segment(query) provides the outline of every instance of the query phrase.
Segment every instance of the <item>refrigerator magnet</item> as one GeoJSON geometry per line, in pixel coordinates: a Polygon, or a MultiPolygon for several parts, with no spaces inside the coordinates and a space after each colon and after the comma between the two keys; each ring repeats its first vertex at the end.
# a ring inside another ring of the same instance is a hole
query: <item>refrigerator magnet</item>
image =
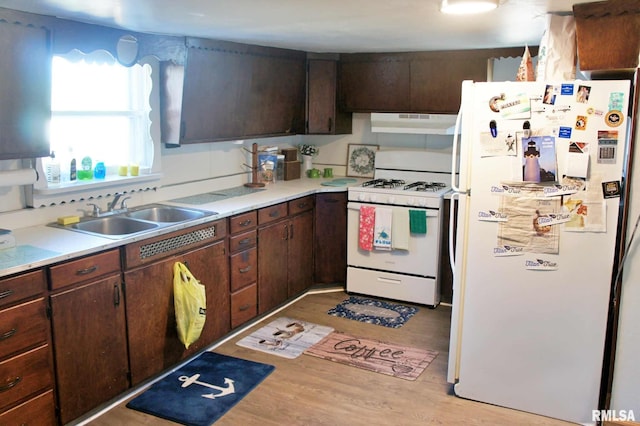
{"type": "Polygon", "coordinates": [[[621,190],[620,181],[610,181],[608,182],[602,182],[603,194],[604,198],[616,198],[620,197],[621,190]]]}
{"type": "Polygon", "coordinates": [[[498,133],[497,128],[497,124],[495,120],[491,120],[489,124],[490,132],[492,137],[495,138],[496,138],[498,133]]]}
{"type": "Polygon", "coordinates": [[[601,164],[616,164],[617,158],[618,132],[614,130],[609,131],[598,131],[598,141],[597,162],[601,164]]]}
{"type": "Polygon", "coordinates": [[[621,125],[624,120],[624,118],[622,112],[617,110],[610,110],[605,116],[605,123],[610,127],[617,127],[621,125]]]}
{"type": "Polygon", "coordinates": [[[585,130],[587,126],[587,117],[582,115],[578,115],[576,119],[575,125],[575,129],[578,130],[585,130]]]}

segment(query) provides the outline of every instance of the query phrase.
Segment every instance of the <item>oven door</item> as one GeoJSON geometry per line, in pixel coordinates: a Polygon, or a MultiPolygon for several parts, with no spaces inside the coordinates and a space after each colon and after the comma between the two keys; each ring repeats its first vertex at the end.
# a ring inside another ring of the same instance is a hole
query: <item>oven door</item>
{"type": "Polygon", "coordinates": [[[397,209],[408,215],[409,210],[425,210],[427,218],[427,234],[410,234],[408,250],[379,250],[367,251],[359,248],[359,226],[360,206],[369,204],[354,202],[348,202],[348,209],[347,262],[348,266],[375,270],[414,275],[424,277],[436,278],[438,273],[440,241],[440,213],[438,209],[381,205],[372,205],[376,207],[381,207],[397,209]]]}

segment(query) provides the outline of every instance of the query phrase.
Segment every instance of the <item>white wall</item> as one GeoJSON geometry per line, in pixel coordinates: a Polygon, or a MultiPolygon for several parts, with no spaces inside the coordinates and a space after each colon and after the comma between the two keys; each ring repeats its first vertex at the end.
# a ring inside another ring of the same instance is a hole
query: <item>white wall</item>
{"type": "MultiPolygon", "coordinates": [[[[250,179],[249,169],[244,164],[251,164],[251,155],[247,151],[255,141],[261,146],[295,147],[301,143],[314,143],[321,149],[313,164],[318,168],[333,167],[335,176],[345,175],[348,144],[368,144],[379,145],[381,149],[402,148],[435,150],[447,152],[451,152],[451,137],[435,135],[407,135],[371,134],[369,114],[353,114],[353,134],[330,136],[306,136],[302,135],[230,142],[187,145],[169,149],[162,147],[160,151],[163,176],[160,180],[143,184],[150,189],[131,193],[132,199],[127,203],[132,206],[241,185],[250,179]]],[[[26,208],[23,192],[18,187],[0,188],[0,209],[5,212],[0,214],[0,228],[15,229],[54,221],[57,217],[70,214],[78,214],[88,209],[84,200],[61,205],[35,208],[26,208]]],[[[0,168],[15,168],[15,162],[0,161],[0,168]]],[[[100,198],[90,201],[105,206],[111,197],[100,198]]]]}

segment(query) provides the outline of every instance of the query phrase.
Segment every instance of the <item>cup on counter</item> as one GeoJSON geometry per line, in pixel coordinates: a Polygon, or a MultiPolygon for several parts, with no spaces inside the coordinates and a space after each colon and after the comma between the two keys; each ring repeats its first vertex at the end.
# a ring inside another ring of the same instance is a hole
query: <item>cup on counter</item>
{"type": "Polygon", "coordinates": [[[333,178],[333,169],[331,168],[324,168],[323,173],[323,177],[326,178],[333,178]]]}
{"type": "Polygon", "coordinates": [[[127,176],[128,174],[128,166],[124,165],[125,166],[119,166],[118,171],[118,175],[121,176],[127,176]]]}
{"type": "Polygon", "coordinates": [[[320,170],[315,168],[307,171],[307,176],[310,178],[318,178],[322,175],[320,175],[320,170]]]}
{"type": "Polygon", "coordinates": [[[139,167],[137,164],[133,164],[129,166],[129,174],[132,176],[138,176],[139,174],[139,167]]]}

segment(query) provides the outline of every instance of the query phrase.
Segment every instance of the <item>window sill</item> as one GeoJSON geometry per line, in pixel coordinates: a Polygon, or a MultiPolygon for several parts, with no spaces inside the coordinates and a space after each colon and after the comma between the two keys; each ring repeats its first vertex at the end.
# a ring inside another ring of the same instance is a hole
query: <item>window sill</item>
{"type": "Polygon", "coordinates": [[[144,174],[137,176],[109,176],[104,179],[95,179],[83,181],[67,182],[55,185],[45,188],[33,188],[32,192],[27,194],[27,205],[30,207],[43,207],[83,201],[99,198],[111,195],[117,192],[130,193],[156,189],[156,184],[150,183],[149,182],[159,181],[162,177],[162,173],[155,173],[151,174],[144,174]]]}
{"type": "Polygon", "coordinates": [[[57,184],[51,184],[46,188],[34,189],[34,195],[52,195],[69,194],[79,192],[98,190],[108,188],[134,183],[158,180],[162,177],[162,173],[154,173],[152,174],[145,174],[137,176],[108,176],[104,179],[79,180],[57,184]]]}

